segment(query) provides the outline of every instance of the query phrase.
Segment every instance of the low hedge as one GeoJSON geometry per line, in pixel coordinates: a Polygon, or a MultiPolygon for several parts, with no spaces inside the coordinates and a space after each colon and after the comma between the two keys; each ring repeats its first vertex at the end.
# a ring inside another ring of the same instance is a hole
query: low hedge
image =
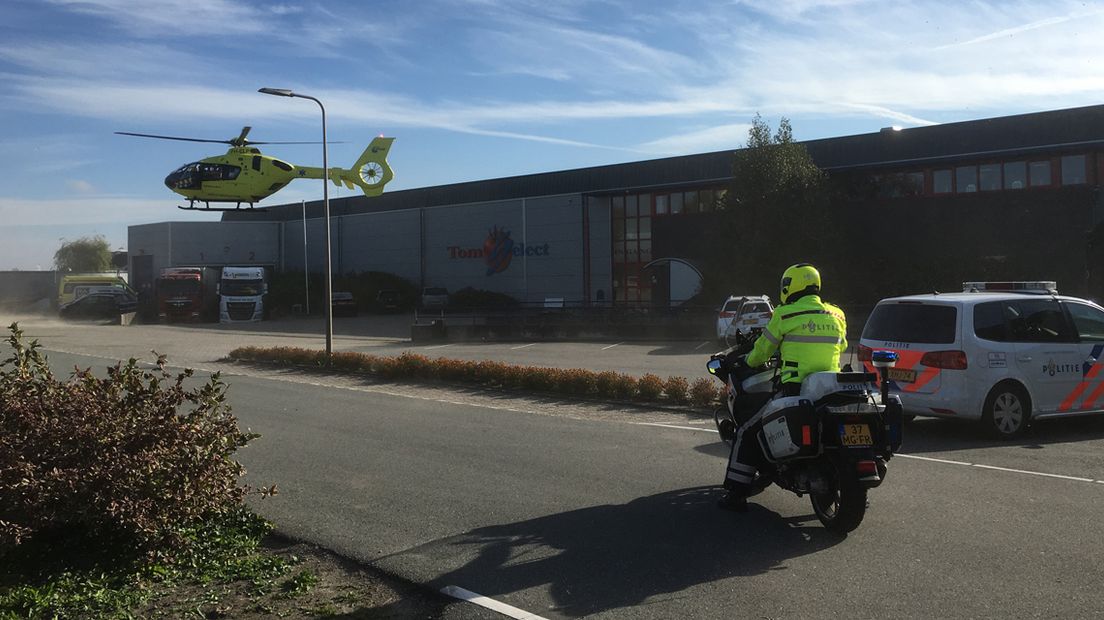
{"type": "MultiPolygon", "coordinates": [[[[432,358],[409,352],[396,356],[383,356],[354,352],[340,352],[332,354],[332,369],[370,374],[387,379],[458,381],[488,387],[521,389],[577,396],[665,403],[703,407],[710,406],[724,395],[720,385],[706,377],[697,378],[692,384],[682,376],[671,376],[665,380],[649,372],[639,378],[613,371],[599,371],[512,365],[490,360],[476,361],[445,358],[432,358]]],[[[290,347],[250,347],[237,348],[230,352],[229,358],[238,361],[270,362],[300,366],[325,366],[325,351],[290,347]]]]}

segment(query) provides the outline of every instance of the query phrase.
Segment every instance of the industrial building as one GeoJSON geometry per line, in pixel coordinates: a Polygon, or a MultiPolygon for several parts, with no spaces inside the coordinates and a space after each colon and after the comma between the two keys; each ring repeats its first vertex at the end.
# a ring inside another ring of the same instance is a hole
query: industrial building
{"type": "MultiPolygon", "coordinates": [[[[691,297],[700,285],[698,232],[712,225],[732,174],[733,150],[390,192],[375,198],[356,196],[330,200],[334,273],[381,271],[399,275],[417,286],[438,286],[453,291],[467,287],[506,294],[521,301],[537,302],[554,297],[573,303],[676,304],[691,297]]],[[[869,208],[911,213],[912,235],[939,235],[942,227],[985,226],[990,220],[1001,233],[977,241],[992,244],[996,254],[1045,251],[1047,245],[1077,264],[1071,274],[1087,270],[1086,237],[1104,221],[1104,202],[1099,189],[1104,170],[1104,105],[871,133],[803,142],[816,164],[831,175],[872,183],[876,190],[869,208]]],[[[304,244],[304,213],[299,203],[270,207],[262,212],[226,212],[221,222],[165,222],[129,228],[130,277],[136,287],[152,279],[160,268],[174,266],[264,265],[280,271],[323,271],[324,227],[322,201],[306,203],[304,244]]]]}

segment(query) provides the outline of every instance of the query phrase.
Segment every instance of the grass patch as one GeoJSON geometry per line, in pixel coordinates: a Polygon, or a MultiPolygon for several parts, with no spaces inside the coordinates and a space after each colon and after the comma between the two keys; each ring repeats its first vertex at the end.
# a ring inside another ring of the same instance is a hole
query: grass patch
{"type": "MultiPolygon", "coordinates": [[[[213,518],[180,534],[193,543],[189,551],[171,564],[160,563],[146,564],[132,553],[69,545],[71,536],[43,536],[26,542],[0,558],[4,568],[0,580],[0,618],[67,618],[74,617],[119,618],[145,617],[137,611],[161,608],[160,600],[167,599],[170,607],[183,606],[202,611],[218,609],[220,589],[211,586],[241,582],[249,584],[256,599],[286,589],[281,578],[290,574],[298,559],[271,555],[258,547],[273,526],[244,507],[234,512],[213,518]],[[174,592],[194,586],[209,593],[205,599],[186,601],[173,600],[174,592]]],[[[292,589],[302,588],[297,580],[292,589]]]]}

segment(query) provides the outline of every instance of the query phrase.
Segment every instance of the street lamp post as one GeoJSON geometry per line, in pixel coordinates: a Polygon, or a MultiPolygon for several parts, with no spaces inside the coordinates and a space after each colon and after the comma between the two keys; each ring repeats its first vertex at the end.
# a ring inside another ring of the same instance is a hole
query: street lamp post
{"type": "Polygon", "coordinates": [[[325,315],[326,337],[326,360],[328,365],[332,360],[333,321],[332,316],[332,275],[331,242],[330,211],[328,197],[328,187],[329,177],[326,135],[326,122],[325,109],[321,101],[312,96],[296,93],[289,89],[261,88],[258,92],[271,95],[289,97],[297,97],[311,100],[318,104],[321,110],[322,122],[322,141],[323,149],[324,219],[326,231],[325,238],[325,315]]]}

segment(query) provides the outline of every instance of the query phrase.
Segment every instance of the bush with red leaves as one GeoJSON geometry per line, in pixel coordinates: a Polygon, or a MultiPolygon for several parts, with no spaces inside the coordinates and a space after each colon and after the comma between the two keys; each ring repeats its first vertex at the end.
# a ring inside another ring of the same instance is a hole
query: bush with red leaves
{"type": "Polygon", "coordinates": [[[225,400],[226,385],[216,374],[202,387],[185,387],[191,369],[174,376],[164,370],[164,357],[160,357],[157,371],[142,371],[134,359],[107,369],[106,377],[97,377],[89,370],[76,370],[67,381],[56,380],[36,342],[25,344],[17,324],[11,324],[9,341],[13,354],[0,364],[0,555],[29,540],[64,533],[112,547],[126,546],[151,557],[171,558],[190,544],[182,532],[206,520],[240,508],[249,489],[238,484],[245,469],[231,456],[258,435],[241,431],[225,400]]]}

